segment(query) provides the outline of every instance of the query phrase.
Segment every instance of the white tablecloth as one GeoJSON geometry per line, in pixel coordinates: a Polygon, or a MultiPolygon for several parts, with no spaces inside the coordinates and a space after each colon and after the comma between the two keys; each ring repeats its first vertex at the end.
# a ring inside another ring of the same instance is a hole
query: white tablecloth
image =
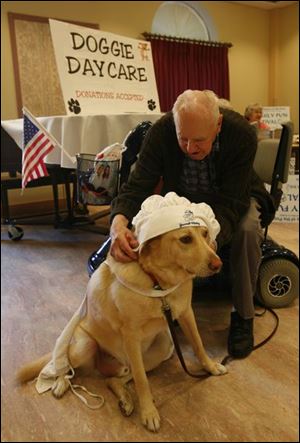
{"type": "MultiPolygon", "coordinates": [[[[79,153],[97,154],[107,146],[117,142],[122,143],[127,134],[138,125],[142,121],[149,121],[154,122],[160,118],[163,114],[141,114],[134,113],[130,114],[105,115],[87,116],[66,116],[38,117],[37,119],[56,139],[70,156],[74,156],[79,153]]],[[[4,129],[15,141],[18,146],[22,149],[23,141],[23,119],[15,120],[2,120],[1,124],[4,129]]],[[[65,153],[61,149],[56,147],[45,159],[45,162],[49,164],[56,164],[66,168],[76,168],[76,162],[74,165],[65,153]]]]}

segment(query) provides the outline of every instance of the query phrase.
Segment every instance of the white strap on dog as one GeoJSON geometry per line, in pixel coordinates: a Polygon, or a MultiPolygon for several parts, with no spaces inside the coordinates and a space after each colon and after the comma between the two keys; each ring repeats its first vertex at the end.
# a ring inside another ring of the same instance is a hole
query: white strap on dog
{"type": "Polygon", "coordinates": [[[181,282],[175,286],[164,290],[158,287],[151,288],[147,289],[143,289],[127,281],[120,276],[117,269],[119,265],[109,256],[104,262],[110,269],[112,273],[116,276],[117,280],[124,286],[134,292],[140,294],[144,296],[155,298],[159,298],[164,297],[171,293],[181,286],[184,282],[181,282]]]}
{"type": "Polygon", "coordinates": [[[177,289],[182,283],[177,284],[177,285],[172,287],[165,290],[162,289],[158,287],[156,287],[146,290],[144,290],[133,285],[125,281],[121,280],[117,274],[116,276],[117,278],[120,283],[127,288],[135,292],[148,297],[157,298],[165,297],[166,296],[177,289]]]}
{"type": "Polygon", "coordinates": [[[100,395],[94,394],[88,391],[84,386],[72,384],[70,380],[74,377],[75,372],[69,362],[68,353],[69,346],[74,334],[75,329],[82,319],[85,317],[87,309],[87,294],[86,293],[81,304],[65,327],[61,334],[57,339],[52,355],[52,359],[47,364],[41,371],[35,382],[36,389],[40,394],[54,388],[57,378],[63,376],[68,383],[72,392],[88,407],[91,409],[97,409],[102,407],[104,403],[104,398],[100,395]],[[84,397],[75,390],[80,389],[84,391],[89,395],[100,399],[99,404],[95,405],[90,405],[84,397]]]}
{"type": "Polygon", "coordinates": [[[74,375],[75,373],[73,368],[71,366],[71,372],[73,372],[69,375],[64,375],[66,376],[64,378],[68,381],[70,388],[74,395],[76,395],[88,408],[93,409],[97,409],[101,408],[104,404],[105,401],[103,396],[96,394],[92,393],[85,388],[84,386],[75,384],[72,384],[70,380],[74,375]],[[82,390],[92,397],[98,398],[100,399],[99,404],[93,405],[89,404],[85,397],[77,392],[76,389],[80,389],[82,390]]]}
{"type": "MultiPolygon", "coordinates": [[[[68,373],[64,375],[64,378],[68,383],[73,394],[77,396],[88,408],[93,409],[98,409],[103,406],[105,401],[102,395],[95,394],[88,391],[83,385],[72,384],[71,379],[74,377],[75,373],[74,369],[69,365],[69,371],[71,371],[71,374],[68,373]],[[77,392],[76,389],[80,389],[82,390],[92,397],[98,398],[100,399],[98,404],[94,405],[89,404],[85,397],[77,392]]],[[[55,379],[54,377],[48,378],[44,375],[40,376],[29,382],[29,384],[38,382],[39,384],[37,389],[40,394],[51,389],[53,389],[54,384],[57,377],[55,379]]]]}

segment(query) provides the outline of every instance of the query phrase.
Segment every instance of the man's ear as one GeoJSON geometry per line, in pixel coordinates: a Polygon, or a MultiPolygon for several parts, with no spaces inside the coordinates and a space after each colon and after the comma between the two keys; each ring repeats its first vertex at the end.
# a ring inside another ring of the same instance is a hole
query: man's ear
{"type": "Polygon", "coordinates": [[[220,114],[218,120],[217,129],[217,133],[219,133],[221,131],[223,116],[224,115],[220,114]]]}

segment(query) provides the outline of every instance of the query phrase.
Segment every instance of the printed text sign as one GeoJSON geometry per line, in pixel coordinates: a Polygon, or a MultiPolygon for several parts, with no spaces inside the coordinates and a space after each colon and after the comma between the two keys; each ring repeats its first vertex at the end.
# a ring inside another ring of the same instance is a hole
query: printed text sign
{"type": "Polygon", "coordinates": [[[68,114],[75,114],[94,115],[103,113],[108,114],[113,114],[129,112],[148,113],[160,113],[159,101],[157,91],[150,42],[129,38],[110,33],[87,28],[50,19],[49,21],[59,75],[66,109],[68,114]]]}
{"type": "MultiPolygon", "coordinates": [[[[286,223],[299,223],[299,175],[289,175],[288,182],[284,184],[282,188],[283,194],[277,211],[275,217],[275,222],[286,223]]],[[[266,185],[267,189],[270,189],[270,185],[266,185]]]]}
{"type": "Polygon", "coordinates": [[[280,129],[282,129],[281,123],[282,123],[286,122],[290,120],[290,110],[289,106],[271,106],[269,107],[263,107],[263,109],[262,120],[266,123],[267,123],[271,130],[280,129]]]}

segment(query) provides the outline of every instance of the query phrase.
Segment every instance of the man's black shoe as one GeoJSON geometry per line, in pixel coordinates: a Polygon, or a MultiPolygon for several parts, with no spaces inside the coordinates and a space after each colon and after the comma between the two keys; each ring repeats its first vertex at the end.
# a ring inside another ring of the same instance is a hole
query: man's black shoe
{"type": "Polygon", "coordinates": [[[235,358],[243,358],[247,356],[252,352],[254,343],[253,334],[253,319],[244,319],[236,312],[231,312],[231,323],[229,332],[228,343],[228,351],[230,355],[235,358]]]}

